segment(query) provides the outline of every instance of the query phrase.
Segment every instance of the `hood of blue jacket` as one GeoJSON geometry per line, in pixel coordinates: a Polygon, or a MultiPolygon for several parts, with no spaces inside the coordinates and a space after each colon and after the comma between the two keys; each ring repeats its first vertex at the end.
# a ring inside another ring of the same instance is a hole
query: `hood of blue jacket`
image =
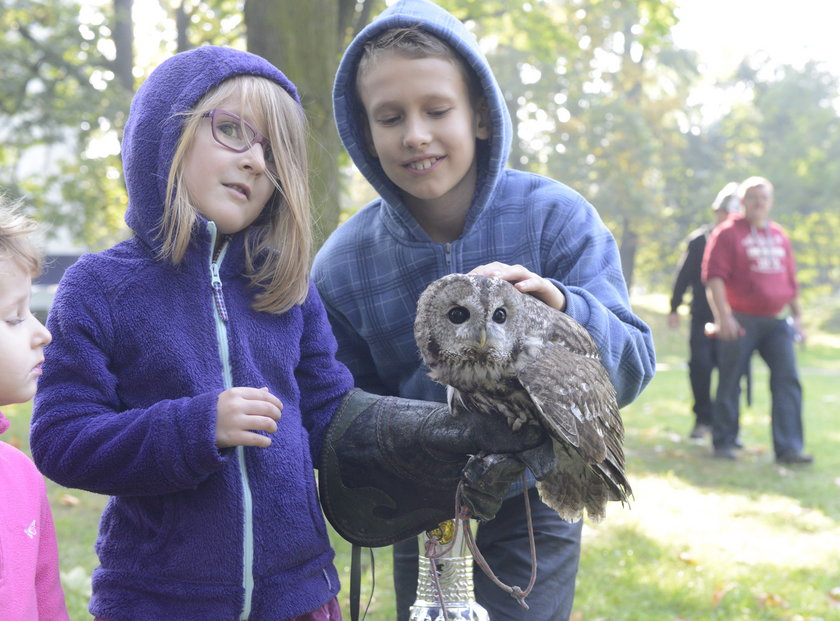
{"type": "Polygon", "coordinates": [[[132,101],[121,147],[121,152],[128,197],[128,204],[125,221],[135,234],[151,247],[157,248],[161,243],[155,238],[162,219],[168,174],[185,118],[183,114],[193,108],[203,96],[226,79],[240,75],[261,76],[278,83],[299,103],[299,98],[294,84],[279,70],[263,58],[247,52],[224,47],[204,46],[174,55],[159,65],[139,88],[132,101]]]}
{"type": "Polygon", "coordinates": [[[510,116],[501,90],[475,37],[462,22],[428,0],[400,0],[384,11],[356,36],[345,52],[337,72],[333,93],[335,117],[340,137],[357,167],[384,200],[409,220],[410,216],[403,206],[400,189],[389,180],[378,160],[366,147],[362,105],[356,94],[355,77],[365,43],[386,30],[397,27],[418,26],[448,43],[459,53],[469,67],[478,77],[490,111],[491,137],[486,141],[480,141],[476,152],[479,164],[477,189],[466,223],[468,228],[482,208],[490,201],[508,158],[511,142],[512,128],[510,116]]]}

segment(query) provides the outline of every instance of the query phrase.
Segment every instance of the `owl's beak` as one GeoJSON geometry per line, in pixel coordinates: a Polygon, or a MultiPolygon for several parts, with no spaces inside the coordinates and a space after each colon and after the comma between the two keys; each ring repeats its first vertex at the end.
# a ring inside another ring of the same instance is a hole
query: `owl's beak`
{"type": "Polygon", "coordinates": [[[486,343],[486,331],[483,327],[480,331],[479,345],[482,349],[485,347],[486,343]]]}

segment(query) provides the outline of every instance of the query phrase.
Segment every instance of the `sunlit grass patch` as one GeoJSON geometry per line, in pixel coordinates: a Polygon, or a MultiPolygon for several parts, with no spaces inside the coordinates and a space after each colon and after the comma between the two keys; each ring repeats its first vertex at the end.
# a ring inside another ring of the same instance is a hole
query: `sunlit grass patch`
{"type": "Polygon", "coordinates": [[[585,526],[575,619],[645,620],[666,619],[792,619],[794,614],[824,618],[828,594],[840,580],[837,562],[840,538],[840,525],[820,512],[802,507],[794,499],[768,494],[752,499],[739,494],[700,489],[673,476],[646,476],[633,478],[635,500],[630,508],[612,510],[604,522],[585,526]]]}

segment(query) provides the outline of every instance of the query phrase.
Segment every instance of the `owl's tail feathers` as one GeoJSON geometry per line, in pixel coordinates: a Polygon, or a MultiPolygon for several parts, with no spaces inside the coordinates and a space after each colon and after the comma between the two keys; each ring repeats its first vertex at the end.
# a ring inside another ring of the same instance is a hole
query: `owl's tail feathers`
{"type": "Polygon", "coordinates": [[[608,500],[615,501],[619,501],[623,504],[628,503],[632,495],[632,490],[628,481],[624,473],[623,462],[623,456],[620,464],[609,458],[595,466],[599,477],[610,492],[610,496],[608,500]]]}
{"type": "MultiPolygon", "coordinates": [[[[606,459],[593,466],[593,473],[600,482],[600,493],[596,495],[598,509],[587,507],[587,513],[597,521],[605,517],[606,504],[610,501],[619,502],[623,505],[629,505],[629,500],[632,496],[632,490],[624,472],[624,457],[623,452],[620,448],[617,455],[612,450],[608,450],[606,459]],[[601,516],[596,519],[594,514],[601,516]]],[[[597,490],[599,486],[594,486],[597,490]]]]}
{"type": "Polygon", "coordinates": [[[592,468],[586,468],[575,471],[557,469],[536,483],[541,498],[546,504],[556,511],[561,518],[567,521],[575,521],[581,518],[585,511],[592,522],[599,522],[605,518],[607,502],[618,501],[625,505],[632,496],[632,490],[622,470],[608,460],[592,468]]]}
{"type": "MultiPolygon", "coordinates": [[[[612,469],[613,464],[605,461],[601,466],[601,480],[605,498],[600,504],[601,508],[601,516],[603,519],[605,512],[607,501],[621,502],[622,506],[629,505],[629,501],[632,496],[632,492],[629,483],[620,469],[612,469]],[[610,473],[605,476],[603,472],[605,469],[610,473]]],[[[592,510],[587,507],[588,514],[592,515],[592,510]]]]}
{"type": "Polygon", "coordinates": [[[585,507],[584,490],[579,481],[575,481],[575,476],[563,470],[555,470],[547,476],[537,482],[537,487],[541,500],[556,512],[564,520],[571,522],[581,519],[585,507]]]}

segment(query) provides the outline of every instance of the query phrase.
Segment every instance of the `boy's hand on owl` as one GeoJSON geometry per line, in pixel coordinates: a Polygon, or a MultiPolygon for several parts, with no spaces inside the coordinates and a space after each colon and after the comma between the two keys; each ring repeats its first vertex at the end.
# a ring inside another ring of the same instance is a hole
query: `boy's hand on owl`
{"type": "Polygon", "coordinates": [[[512,283],[520,292],[530,294],[549,306],[561,311],[566,308],[566,300],[564,294],[550,281],[520,265],[510,265],[500,262],[492,262],[475,268],[469,273],[491,277],[497,277],[512,283]]]}
{"type": "Polygon", "coordinates": [[[267,447],[272,443],[270,438],[257,432],[276,433],[283,406],[281,401],[266,388],[234,387],[220,393],[217,402],[216,433],[216,447],[221,448],[245,446],[267,447]]]}

